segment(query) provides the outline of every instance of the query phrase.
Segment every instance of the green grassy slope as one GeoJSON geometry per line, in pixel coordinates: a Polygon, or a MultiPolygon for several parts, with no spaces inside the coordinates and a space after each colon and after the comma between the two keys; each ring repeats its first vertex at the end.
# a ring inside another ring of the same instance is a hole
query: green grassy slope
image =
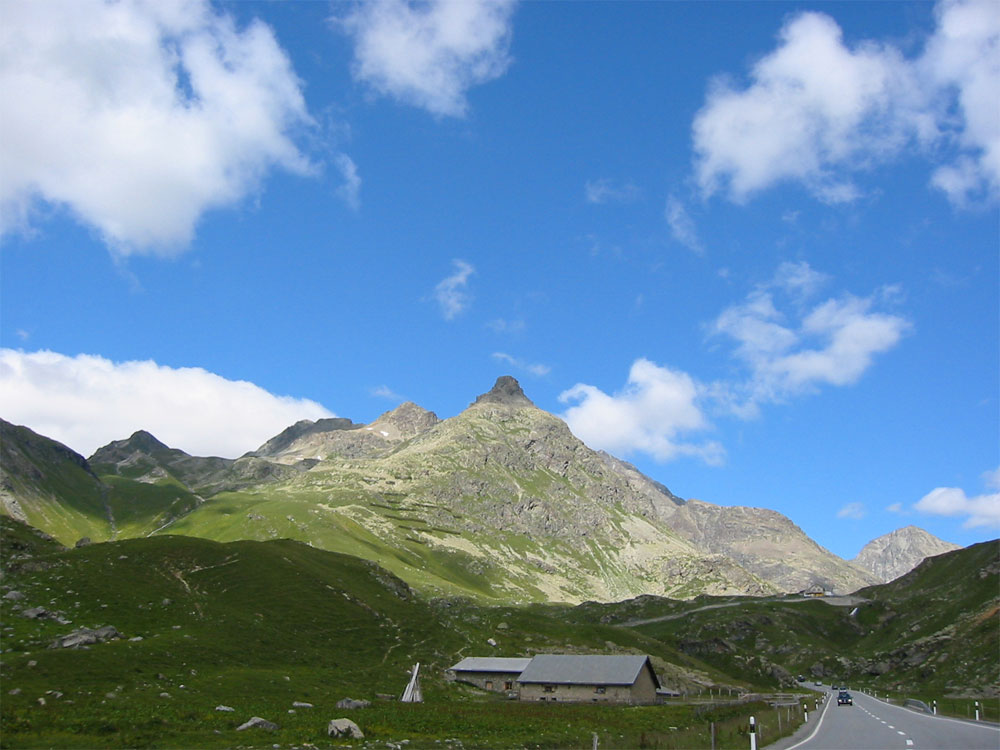
{"type": "MultiPolygon", "coordinates": [[[[517,655],[548,651],[649,653],[667,682],[701,676],[706,682],[727,677],[642,635],[599,623],[576,624],[565,617],[567,607],[486,608],[465,599],[425,600],[375,563],[286,540],[221,543],[179,536],[156,536],[63,550],[9,519],[0,519],[3,532],[3,591],[17,590],[23,599],[0,598],[3,633],[3,699],[0,712],[5,747],[227,747],[235,744],[233,729],[253,714],[269,718],[283,726],[274,742],[321,742],[326,720],[342,715],[333,704],[346,696],[376,700],[376,693],[399,694],[407,682],[407,668],[421,661],[427,700],[443,709],[417,715],[407,706],[380,703],[363,719],[371,736],[400,739],[403,730],[436,739],[455,735],[473,741],[479,732],[504,733],[495,723],[496,711],[485,704],[468,727],[465,702],[490,700],[476,690],[444,681],[443,670],[466,655],[517,655]],[[125,638],[77,650],[48,648],[55,638],[79,627],[115,626],[125,638]],[[23,617],[24,610],[39,605],[71,623],[23,617]],[[294,700],[313,703],[317,709],[288,713],[294,700]],[[213,711],[221,703],[238,709],[233,714],[213,711]]],[[[566,737],[567,727],[553,729],[535,716],[536,727],[555,738],[566,737]]],[[[637,731],[656,728],[651,713],[637,731]]]]}

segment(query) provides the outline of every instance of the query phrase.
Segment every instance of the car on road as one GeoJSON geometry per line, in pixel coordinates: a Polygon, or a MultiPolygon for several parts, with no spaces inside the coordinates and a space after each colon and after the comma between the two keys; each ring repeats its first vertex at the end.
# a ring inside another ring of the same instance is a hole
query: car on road
{"type": "Polygon", "coordinates": [[[850,693],[846,691],[840,691],[837,700],[838,706],[843,705],[853,705],[853,701],[852,697],[850,693]]]}

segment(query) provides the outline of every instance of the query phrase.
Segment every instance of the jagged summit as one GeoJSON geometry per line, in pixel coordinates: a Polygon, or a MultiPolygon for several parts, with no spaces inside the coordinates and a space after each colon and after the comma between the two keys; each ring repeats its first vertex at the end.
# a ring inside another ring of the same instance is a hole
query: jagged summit
{"type": "Polygon", "coordinates": [[[381,432],[387,432],[386,437],[393,437],[397,439],[407,439],[423,432],[440,422],[436,414],[408,400],[396,408],[383,414],[369,426],[381,432]]]}
{"type": "Polygon", "coordinates": [[[509,375],[499,376],[491,390],[477,397],[472,405],[484,403],[493,403],[510,406],[525,406],[534,407],[533,402],[526,397],[520,385],[516,379],[509,375]]]}

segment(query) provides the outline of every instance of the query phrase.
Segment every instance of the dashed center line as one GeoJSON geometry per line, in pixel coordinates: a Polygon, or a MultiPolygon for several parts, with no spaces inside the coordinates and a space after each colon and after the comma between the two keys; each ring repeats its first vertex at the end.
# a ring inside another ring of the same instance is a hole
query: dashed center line
{"type": "Polygon", "coordinates": [[[908,739],[906,740],[906,744],[908,747],[912,747],[913,745],[913,741],[912,739],[908,739]]]}
{"type": "Polygon", "coordinates": [[[904,736],[905,736],[905,732],[897,730],[897,734],[904,736]]]}

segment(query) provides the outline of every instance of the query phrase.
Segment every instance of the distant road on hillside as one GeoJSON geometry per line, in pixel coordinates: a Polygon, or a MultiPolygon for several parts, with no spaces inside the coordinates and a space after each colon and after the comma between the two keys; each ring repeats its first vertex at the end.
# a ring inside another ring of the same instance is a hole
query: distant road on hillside
{"type": "Polygon", "coordinates": [[[705,605],[679,613],[664,615],[651,618],[632,620],[616,624],[621,627],[634,627],[654,623],[668,621],[685,617],[692,613],[707,610],[740,606],[747,604],[780,603],[779,604],[813,601],[821,601],[833,606],[850,607],[861,605],[869,600],[860,597],[849,595],[845,596],[819,597],[783,597],[779,598],[769,597],[758,598],[752,597],[747,597],[738,601],[720,603],[705,605]]]}
{"type": "MultiPolygon", "coordinates": [[[[835,694],[826,689],[828,698],[817,719],[811,719],[804,729],[797,732],[795,738],[788,738],[768,746],[768,750],[996,750],[1000,747],[1000,728],[993,724],[979,723],[926,714],[880,701],[861,693],[852,692],[854,706],[838,706],[835,694]]],[[[814,689],[823,691],[822,685],[814,689]]]]}

